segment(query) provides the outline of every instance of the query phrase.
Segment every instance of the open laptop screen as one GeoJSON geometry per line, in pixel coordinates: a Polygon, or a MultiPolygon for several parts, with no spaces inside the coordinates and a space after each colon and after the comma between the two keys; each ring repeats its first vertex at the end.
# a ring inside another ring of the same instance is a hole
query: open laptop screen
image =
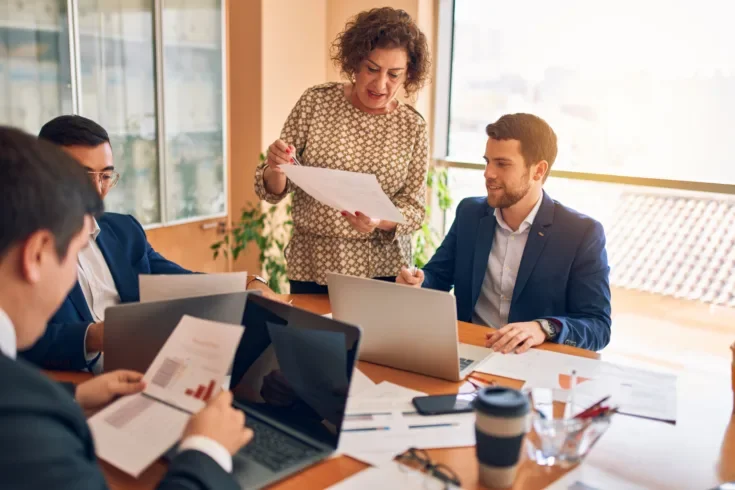
{"type": "Polygon", "coordinates": [[[275,421],[306,434],[329,446],[336,448],[342,424],[350,382],[359,344],[360,330],[356,327],[258,296],[250,296],[247,300],[243,316],[245,331],[236,353],[232,371],[231,387],[236,402],[245,408],[251,408],[275,421]]]}

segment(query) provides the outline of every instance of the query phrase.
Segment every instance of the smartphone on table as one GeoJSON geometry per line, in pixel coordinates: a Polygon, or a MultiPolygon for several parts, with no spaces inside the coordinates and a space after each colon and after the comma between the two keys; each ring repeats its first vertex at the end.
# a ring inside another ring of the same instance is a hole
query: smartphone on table
{"type": "Polygon", "coordinates": [[[477,395],[476,391],[471,393],[464,393],[441,395],[422,396],[413,398],[412,402],[418,412],[422,415],[435,415],[471,412],[475,409],[473,403],[477,395]]]}

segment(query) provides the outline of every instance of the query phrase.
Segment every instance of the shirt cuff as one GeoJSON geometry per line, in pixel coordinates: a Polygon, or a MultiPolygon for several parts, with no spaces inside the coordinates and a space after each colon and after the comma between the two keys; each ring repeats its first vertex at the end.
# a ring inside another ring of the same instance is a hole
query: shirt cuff
{"type": "Polygon", "coordinates": [[[194,450],[202,452],[210,457],[224,469],[227,473],[231,473],[233,464],[231,455],[224,446],[209,437],[198,435],[188,437],[181,442],[179,446],[179,452],[190,450],[194,450]]]}
{"type": "Polygon", "coordinates": [[[91,372],[98,375],[101,371],[101,363],[97,361],[99,361],[101,356],[101,352],[87,352],[86,345],[86,340],[90,326],[93,324],[91,322],[85,331],[83,342],[83,349],[85,358],[87,365],[87,369],[91,372]]]}

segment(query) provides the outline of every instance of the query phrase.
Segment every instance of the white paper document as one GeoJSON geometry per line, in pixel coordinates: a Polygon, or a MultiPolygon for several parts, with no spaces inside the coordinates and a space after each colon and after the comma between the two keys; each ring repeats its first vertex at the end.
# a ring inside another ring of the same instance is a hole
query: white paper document
{"type": "Polygon", "coordinates": [[[579,377],[595,377],[599,371],[601,361],[549,351],[538,349],[532,349],[522,354],[508,353],[510,354],[494,353],[478,367],[474,371],[488,374],[526,381],[530,380],[541,381],[548,383],[558,383],[557,378],[559,374],[569,375],[572,370],[576,370],[579,377]]]}
{"type": "Polygon", "coordinates": [[[381,488],[401,489],[434,490],[455,489],[460,488],[453,485],[447,486],[440,480],[428,474],[410,468],[399,463],[392,462],[379,467],[366,469],[328,488],[328,490],[373,490],[381,488]]]}
{"type": "Polygon", "coordinates": [[[97,456],[136,478],[146,468],[177,442],[191,415],[203,408],[206,402],[220,391],[244,330],[241,325],[231,325],[184,316],[159,353],[144,376],[146,387],[143,393],[121,398],[90,418],[89,424],[95,441],[97,456]]]}
{"type": "Polygon", "coordinates": [[[280,167],[291,181],[316,200],[339,211],[347,211],[353,214],[358,211],[371,218],[392,221],[398,223],[405,223],[405,219],[382,189],[375,175],[316,167],[289,165],[284,165],[280,167]]]}
{"type": "Polygon", "coordinates": [[[412,403],[413,397],[426,395],[388,382],[383,382],[348,400],[348,405],[340,437],[339,452],[373,465],[386,463],[410,447],[416,447],[424,449],[473,446],[475,442],[474,424],[475,420],[474,413],[452,414],[432,416],[423,416],[417,413],[412,403]]]}
{"type": "Polygon", "coordinates": [[[234,272],[232,273],[200,274],[152,275],[143,274],[139,275],[140,303],[222,294],[246,291],[247,272],[234,272]]]}
{"type": "Polygon", "coordinates": [[[376,385],[372,380],[356,367],[355,366],[352,376],[350,384],[349,393],[349,397],[356,397],[367,390],[371,389],[376,385]]]}
{"type": "Polygon", "coordinates": [[[577,412],[607,396],[611,396],[608,405],[620,407],[619,413],[674,423],[676,419],[676,376],[674,375],[633,368],[606,362],[537,349],[532,349],[523,354],[494,354],[475,370],[481,372],[526,381],[526,386],[532,388],[551,388],[554,401],[566,402],[570,400],[571,372],[575,369],[577,382],[574,392],[574,412],[577,412]]]}
{"type": "Polygon", "coordinates": [[[349,398],[347,403],[346,412],[348,414],[391,411],[391,410],[410,411],[416,411],[411,401],[414,397],[427,395],[425,393],[410,389],[385,381],[363,391],[357,396],[349,398]]]}
{"type": "Polygon", "coordinates": [[[88,422],[93,435],[98,457],[136,478],[150,465],[178,441],[190,417],[189,413],[168,406],[142,394],[138,394],[122,398],[90,418],[88,422]]]}
{"type": "Polygon", "coordinates": [[[623,479],[613,474],[604,471],[583,463],[582,465],[567,473],[561,478],[557,480],[547,487],[546,490],[644,490],[648,487],[638,485],[623,479]]]}
{"type": "MultiPolygon", "coordinates": [[[[611,396],[606,404],[619,407],[618,413],[672,423],[676,423],[677,391],[677,375],[661,373],[603,362],[596,377],[578,384],[575,390],[574,397],[575,411],[589,406],[606,396],[611,396]]],[[[554,389],[554,401],[567,401],[569,394],[568,390],[554,389]]]]}

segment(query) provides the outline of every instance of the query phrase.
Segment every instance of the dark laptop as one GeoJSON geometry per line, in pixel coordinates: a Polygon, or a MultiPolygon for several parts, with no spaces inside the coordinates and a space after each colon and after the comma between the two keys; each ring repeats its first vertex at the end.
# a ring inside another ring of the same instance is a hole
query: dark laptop
{"type": "Polygon", "coordinates": [[[105,310],[105,327],[103,369],[107,372],[118,369],[131,369],[142,373],[146,371],[168,338],[184,315],[224,323],[239,324],[242,318],[247,296],[254,293],[259,295],[261,292],[239,292],[144,303],[132,303],[110,307],[105,310]]]}
{"type": "Polygon", "coordinates": [[[358,327],[347,324],[258,296],[248,296],[242,320],[245,330],[233,363],[231,386],[236,406],[247,414],[246,425],[254,430],[254,439],[233,457],[234,475],[243,489],[260,488],[326,458],[337,449],[351,379],[360,341],[361,333],[358,327]]]}

